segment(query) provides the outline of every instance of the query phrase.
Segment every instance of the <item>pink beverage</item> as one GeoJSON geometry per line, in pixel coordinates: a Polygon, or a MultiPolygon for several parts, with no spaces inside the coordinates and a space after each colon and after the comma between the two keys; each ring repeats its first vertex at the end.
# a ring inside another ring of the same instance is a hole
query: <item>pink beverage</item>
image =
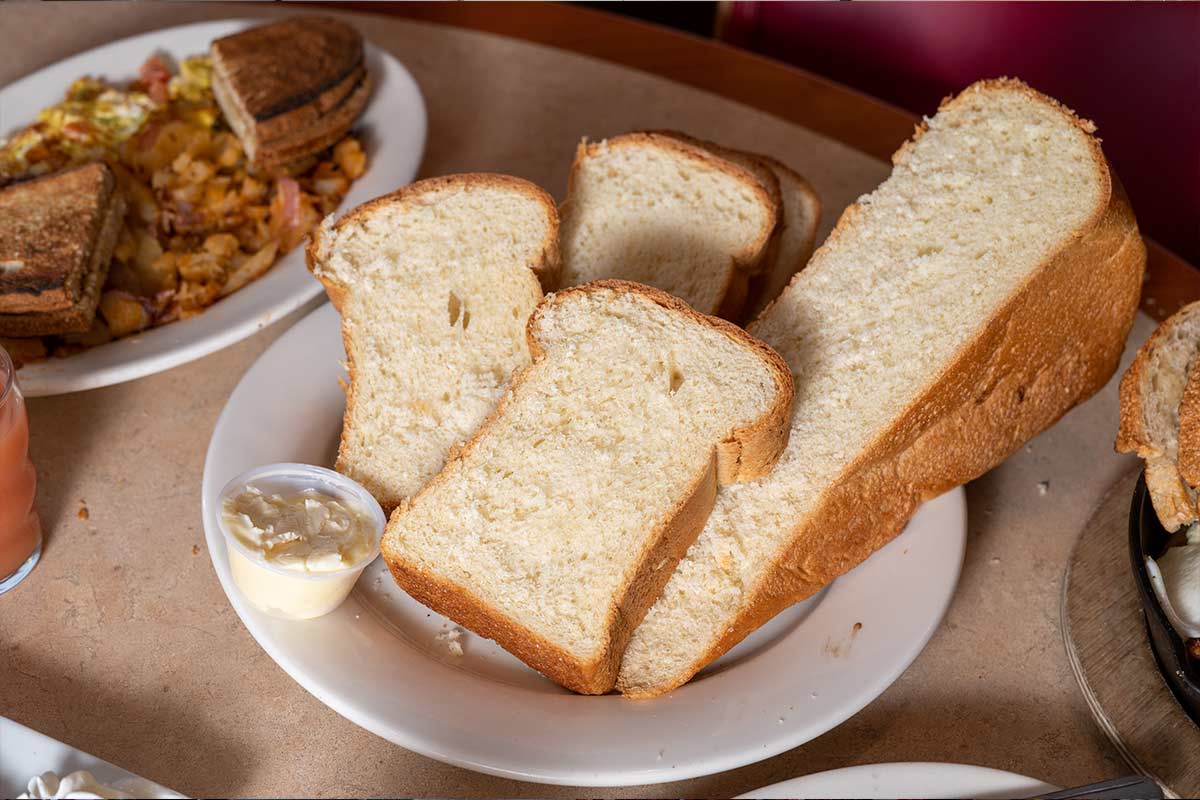
{"type": "Polygon", "coordinates": [[[41,538],[40,520],[33,506],[37,474],[28,455],[29,430],[24,401],[16,383],[12,361],[0,347],[0,594],[16,586],[32,569],[40,556],[41,538]]]}

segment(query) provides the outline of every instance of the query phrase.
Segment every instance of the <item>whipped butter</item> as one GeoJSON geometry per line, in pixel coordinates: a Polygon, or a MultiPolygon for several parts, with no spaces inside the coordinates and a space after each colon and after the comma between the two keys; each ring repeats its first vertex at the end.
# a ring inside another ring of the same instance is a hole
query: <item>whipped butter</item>
{"type": "Polygon", "coordinates": [[[283,463],[253,469],[229,482],[221,492],[217,515],[226,544],[232,578],[247,601],[262,612],[286,619],[310,619],[330,612],[343,602],[365,567],[377,556],[385,521],[381,507],[361,485],[333,471],[308,465],[283,463]]]}
{"type": "Polygon", "coordinates": [[[266,492],[255,485],[248,485],[239,493],[225,498],[223,505],[224,524],[237,540],[266,562],[286,569],[315,573],[332,572],[356,565],[373,550],[375,543],[372,536],[374,525],[363,512],[344,501],[310,487],[298,491],[266,492]]]}
{"type": "Polygon", "coordinates": [[[51,771],[45,772],[29,781],[26,792],[18,796],[18,800],[98,800],[105,798],[129,798],[133,796],[123,792],[117,788],[99,783],[89,771],[80,770],[61,777],[51,771]]]}

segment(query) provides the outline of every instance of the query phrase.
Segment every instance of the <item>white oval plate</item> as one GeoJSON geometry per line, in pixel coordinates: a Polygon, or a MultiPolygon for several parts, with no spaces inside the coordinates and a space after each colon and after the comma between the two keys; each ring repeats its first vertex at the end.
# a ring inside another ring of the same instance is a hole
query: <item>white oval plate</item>
{"type": "Polygon", "coordinates": [[[509,778],[570,785],[617,786],[671,781],[733,769],[786,751],[838,725],[876,697],[905,670],[933,634],[951,600],[961,567],[966,535],[965,493],[955,490],[923,506],[900,537],[816,597],[779,615],[689,684],[654,700],[632,701],[619,696],[583,697],[557,687],[487,640],[463,633],[464,656],[452,657],[443,633],[453,626],[397,589],[381,559],[368,567],[348,601],[330,615],[303,623],[269,618],[250,607],[231,581],[224,544],[214,514],[217,494],[227,480],[253,466],[282,460],[331,465],[336,452],[344,406],[339,315],[327,304],[308,315],[273,344],[241,379],[217,422],[207,454],[202,487],[203,516],[209,553],[223,588],[249,631],[277,663],[313,695],[347,718],[396,744],[445,762],[509,778]]]}
{"type": "MultiPolygon", "coordinates": [[[[44,396],[84,390],[127,381],[183,364],[241,340],[299,308],[322,293],[321,285],[306,270],[302,246],[285,255],[265,276],[215,304],[199,316],[160,327],[70,356],[26,365],[17,373],[26,396],[44,396]]],[[[116,41],[53,64],[0,90],[1,136],[31,122],[42,108],[60,100],[71,81],[88,74],[120,82],[131,80],[144,60],[156,51],[177,59],[206,52],[212,40],[257,24],[262,20],[225,20],[169,28],[116,41]]],[[[418,170],[426,137],[426,111],[419,87],[405,68],[391,55],[367,42],[364,54],[374,82],[371,100],[354,129],[362,133],[369,169],[355,182],[341,206],[341,211],[412,182],[418,170]]]]}
{"type": "Polygon", "coordinates": [[[913,797],[932,798],[1024,798],[1057,791],[1057,787],[1017,774],[984,767],[957,764],[912,762],[857,766],[814,774],[786,781],[741,795],[738,799],[773,800],[777,798],[879,798],[913,797]]]}

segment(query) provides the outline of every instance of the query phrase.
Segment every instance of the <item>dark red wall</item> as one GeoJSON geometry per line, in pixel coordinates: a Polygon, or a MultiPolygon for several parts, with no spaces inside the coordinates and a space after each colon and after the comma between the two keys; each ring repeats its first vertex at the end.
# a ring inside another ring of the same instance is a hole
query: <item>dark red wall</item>
{"type": "Polygon", "coordinates": [[[1129,192],[1143,232],[1200,266],[1200,3],[1013,3],[893,3],[889,2],[789,3],[734,2],[724,35],[725,40],[802,67],[918,113],[932,114],[941,99],[980,77],[1017,76],[1096,122],[1105,150],[1129,192]]]}

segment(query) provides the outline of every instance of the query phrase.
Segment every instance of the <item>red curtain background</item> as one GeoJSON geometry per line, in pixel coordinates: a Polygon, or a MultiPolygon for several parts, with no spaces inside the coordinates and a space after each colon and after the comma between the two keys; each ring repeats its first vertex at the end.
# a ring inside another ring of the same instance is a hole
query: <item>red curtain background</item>
{"type": "Polygon", "coordinates": [[[1143,232],[1200,266],[1200,3],[1036,2],[930,2],[902,3],[880,2],[795,3],[733,2],[722,35],[726,41],[821,74],[917,113],[932,114],[941,99],[979,78],[1007,75],[1020,78],[1096,122],[1106,152],[1128,190],[1143,232]]]}

